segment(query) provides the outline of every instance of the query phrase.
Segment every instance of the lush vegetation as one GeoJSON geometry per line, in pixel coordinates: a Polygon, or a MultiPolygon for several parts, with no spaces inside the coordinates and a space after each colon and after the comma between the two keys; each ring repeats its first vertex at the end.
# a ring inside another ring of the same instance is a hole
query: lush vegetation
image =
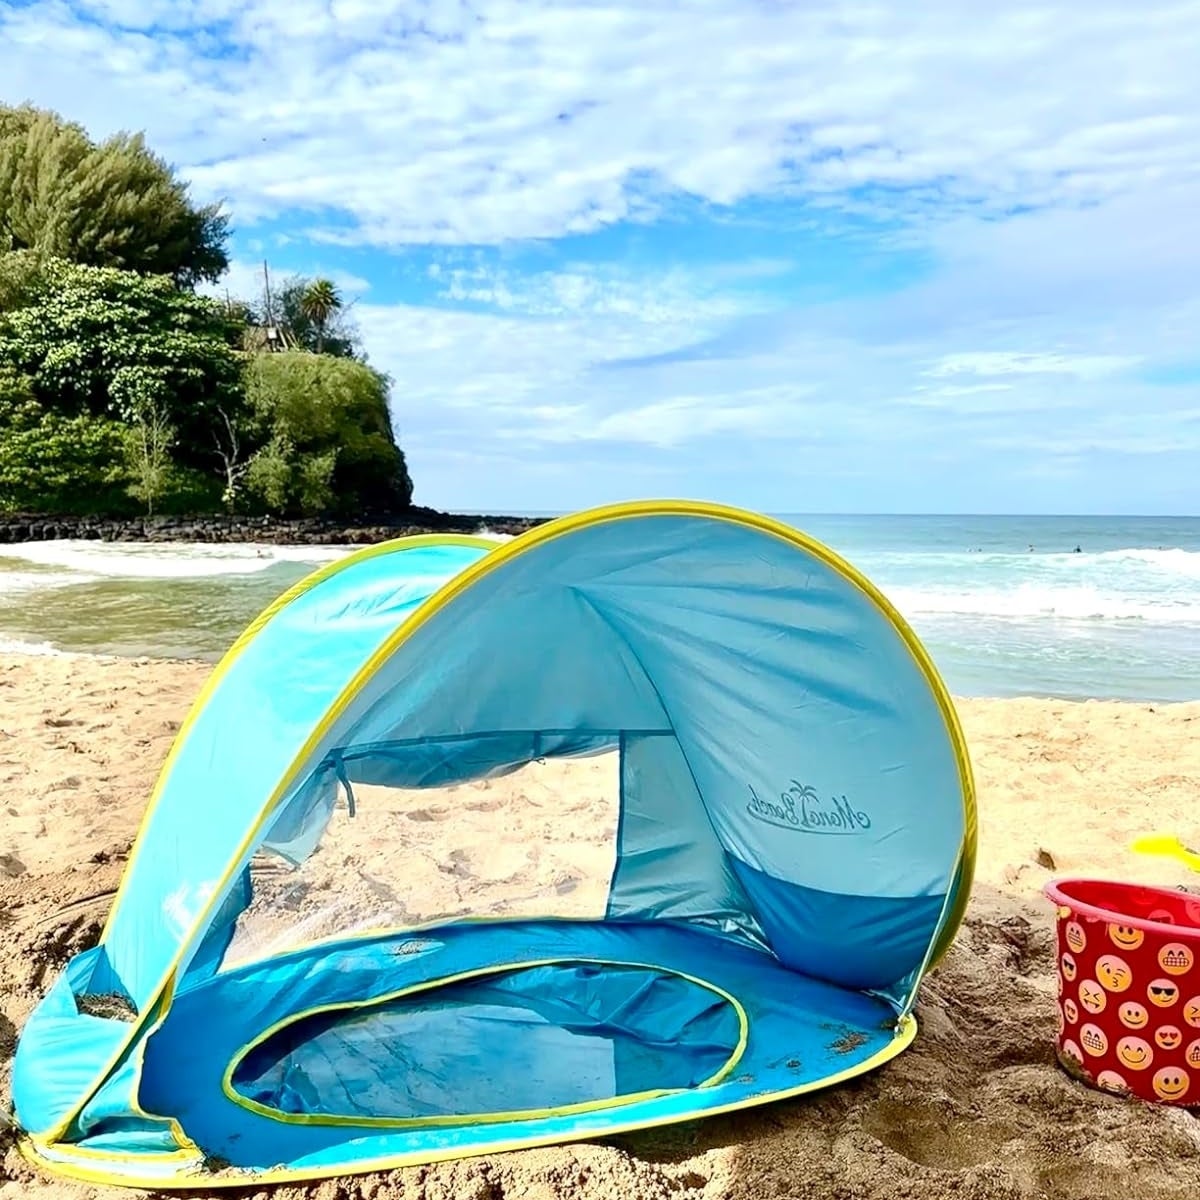
{"type": "Polygon", "coordinates": [[[214,206],[195,208],[171,170],[135,137],[122,136],[94,145],[79,127],[36,109],[0,107],[0,511],[114,514],[231,511],[288,515],[397,510],[411,503],[411,483],[389,421],[388,380],[365,361],[336,285],[325,279],[290,278],[278,291],[249,301],[223,302],[195,293],[197,283],[217,280],[227,266],[228,219],[214,206]]]}

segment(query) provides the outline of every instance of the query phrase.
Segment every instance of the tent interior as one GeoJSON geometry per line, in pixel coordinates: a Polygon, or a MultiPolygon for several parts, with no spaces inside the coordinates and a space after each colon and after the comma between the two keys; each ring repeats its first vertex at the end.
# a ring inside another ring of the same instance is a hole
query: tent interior
{"type": "Polygon", "coordinates": [[[413,539],[353,555],[295,588],[251,627],[214,675],[169,758],[100,945],[75,959],[23,1032],[13,1077],[16,1109],[32,1158],[52,1170],[98,1180],[164,1187],[329,1175],[590,1137],[722,1112],[831,1085],[882,1064],[911,1043],[919,981],[952,939],[970,884],[974,823],[969,768],[952,705],[917,641],[870,585],[822,546],[765,519],[709,506],[630,506],[550,524],[502,546],[465,539],[413,539]],[[95,996],[115,997],[128,1011],[96,1016],[95,996]]]}

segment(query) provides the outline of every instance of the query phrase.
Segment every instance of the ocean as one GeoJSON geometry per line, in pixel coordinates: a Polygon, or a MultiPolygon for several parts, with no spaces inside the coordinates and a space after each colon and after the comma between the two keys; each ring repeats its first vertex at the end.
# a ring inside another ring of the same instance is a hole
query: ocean
{"type": "MultiPolygon", "coordinates": [[[[1159,702],[1200,700],[1200,518],[784,515],[780,518],[820,539],[858,566],[885,592],[922,638],[952,692],[960,696],[1038,696],[1159,702]]],[[[240,545],[114,544],[62,541],[0,547],[0,649],[42,653],[74,652],[215,660],[271,598],[320,565],[350,551],[342,547],[260,547],[240,545]]]]}

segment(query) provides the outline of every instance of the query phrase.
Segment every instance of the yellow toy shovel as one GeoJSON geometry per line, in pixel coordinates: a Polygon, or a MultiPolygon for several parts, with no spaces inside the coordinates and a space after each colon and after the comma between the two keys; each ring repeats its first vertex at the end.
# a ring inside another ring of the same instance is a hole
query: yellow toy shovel
{"type": "Polygon", "coordinates": [[[1193,871],[1200,872],[1200,854],[1184,845],[1175,834],[1152,834],[1140,837],[1131,844],[1131,849],[1138,853],[1169,858],[1178,862],[1193,871]]]}

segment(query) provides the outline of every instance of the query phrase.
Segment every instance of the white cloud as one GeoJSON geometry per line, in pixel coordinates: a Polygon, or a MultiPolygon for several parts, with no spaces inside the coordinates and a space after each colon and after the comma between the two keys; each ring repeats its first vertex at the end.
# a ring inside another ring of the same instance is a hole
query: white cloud
{"type": "MultiPolygon", "coordinates": [[[[1027,375],[1066,375],[1084,379],[1098,379],[1127,369],[1138,364],[1139,358],[1130,356],[998,351],[949,353],[923,373],[930,376],[941,377],[965,374],[984,376],[1027,375]]],[[[958,389],[958,394],[982,389],[958,389]]]]}
{"type": "Polygon", "coordinates": [[[772,303],[745,287],[731,288],[729,283],[752,284],[770,276],[751,271],[742,278],[723,270],[712,276],[701,270],[673,267],[657,271],[568,263],[549,271],[521,271],[490,266],[461,267],[436,263],[429,268],[429,276],[438,282],[440,299],[488,305],[508,314],[538,317],[570,315],[609,316],[659,324],[707,323],[771,307],[772,303]]]}
{"type": "Polygon", "coordinates": [[[1023,0],[990,9],[950,3],[849,8],[835,2],[789,5],[723,0],[700,6],[497,0],[474,9],[463,4],[304,0],[87,1],[90,14],[115,25],[83,24],[63,0],[45,0],[0,14],[0,75],[8,94],[55,102],[98,129],[142,125],[184,165],[202,193],[228,196],[242,221],[295,208],[350,218],[329,226],[338,237],[389,245],[413,241],[488,242],[589,230],[660,205],[666,191],[681,190],[719,204],[779,189],[877,204],[849,189],[913,188],[899,203],[939,209],[977,201],[998,212],[1020,205],[1096,203],[1145,187],[1197,183],[1200,98],[1192,82],[1200,51],[1200,22],[1190,4],[1023,0]]]}

